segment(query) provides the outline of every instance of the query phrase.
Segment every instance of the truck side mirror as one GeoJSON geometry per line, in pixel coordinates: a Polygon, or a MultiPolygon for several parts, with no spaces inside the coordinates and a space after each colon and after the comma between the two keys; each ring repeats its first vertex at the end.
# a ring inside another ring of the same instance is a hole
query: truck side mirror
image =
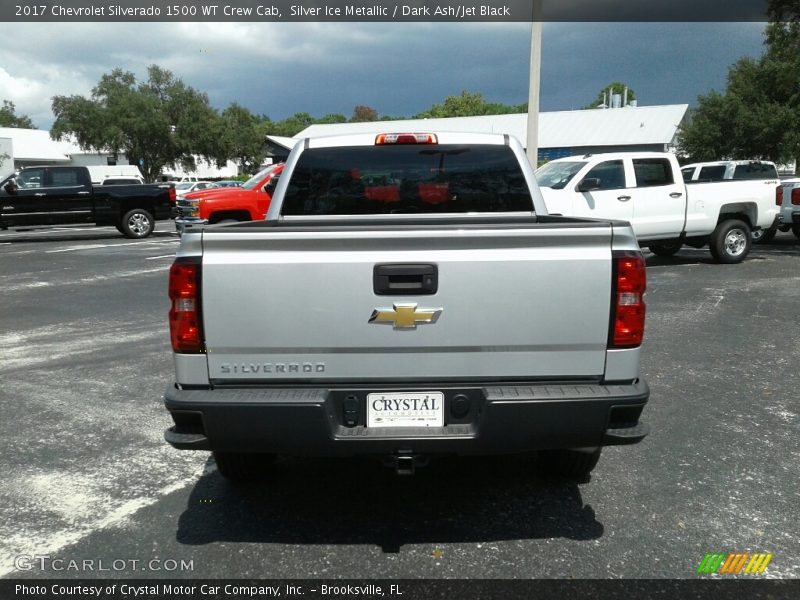
{"type": "Polygon", "coordinates": [[[18,190],[16,183],[13,181],[15,180],[11,180],[5,184],[4,189],[9,195],[13,195],[16,194],[17,188],[18,190]]]}
{"type": "Polygon", "coordinates": [[[279,176],[275,176],[263,187],[263,191],[271,196],[274,195],[274,192],[277,186],[279,176]]]}
{"type": "Polygon", "coordinates": [[[577,189],[578,192],[589,192],[600,189],[600,178],[585,178],[578,184],[577,189]]]}

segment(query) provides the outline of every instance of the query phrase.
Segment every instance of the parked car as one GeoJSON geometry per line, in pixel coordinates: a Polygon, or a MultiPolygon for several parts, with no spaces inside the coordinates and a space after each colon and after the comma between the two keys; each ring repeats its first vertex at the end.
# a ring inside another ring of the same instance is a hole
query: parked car
{"type": "Polygon", "coordinates": [[[216,183],[218,187],[239,187],[241,186],[243,182],[234,180],[223,180],[216,182],[216,183]]]}
{"type": "Polygon", "coordinates": [[[156,220],[169,218],[176,194],[170,184],[92,185],[88,168],[76,166],[35,166],[26,168],[8,177],[0,183],[0,228],[34,225],[80,223],[95,223],[99,225],[113,225],[128,238],[146,238],[153,232],[156,220]]]}
{"type": "Polygon", "coordinates": [[[189,227],[203,225],[229,222],[262,220],[266,217],[275,188],[284,165],[281,163],[265,168],[239,187],[233,188],[221,188],[192,192],[178,199],[176,207],[176,228],[180,234],[189,227]]]}
{"type": "Polygon", "coordinates": [[[444,133],[367,134],[309,139],[293,148],[264,222],[187,230],[169,274],[170,326],[176,379],[166,387],[165,404],[175,423],[164,436],[176,449],[212,451],[221,474],[231,480],[259,476],[274,454],[317,456],[376,455],[405,475],[432,455],[508,454],[538,450],[542,468],[582,479],[595,467],[603,446],[637,443],[650,429],[638,420],[650,394],[639,368],[644,326],[645,262],[628,222],[549,216],[521,144],[509,135],[444,133]],[[380,187],[395,186],[397,201],[384,190],[375,197],[376,180],[387,175],[380,187]],[[423,185],[448,190],[440,196],[423,185]]]}
{"type": "Polygon", "coordinates": [[[180,198],[192,192],[197,191],[216,188],[219,187],[215,183],[207,181],[197,181],[195,182],[179,182],[174,185],[177,197],[180,198]]]}
{"type": "Polygon", "coordinates": [[[752,245],[751,231],[773,228],[778,217],[781,190],[777,176],[770,180],[725,180],[713,182],[690,181],[685,183],[676,157],[669,153],[647,152],[625,152],[568,157],[551,161],[537,170],[536,175],[549,211],[556,214],[630,221],[639,243],[660,256],[673,256],[684,244],[698,248],[708,245],[712,256],[720,263],[739,263],[747,257],[752,245]]]}

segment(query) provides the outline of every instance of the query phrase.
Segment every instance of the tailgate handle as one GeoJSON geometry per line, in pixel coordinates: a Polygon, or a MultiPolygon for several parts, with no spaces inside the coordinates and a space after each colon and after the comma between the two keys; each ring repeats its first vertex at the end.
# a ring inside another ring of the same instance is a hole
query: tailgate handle
{"type": "Polygon", "coordinates": [[[438,270],[436,265],[428,264],[380,264],[374,266],[373,277],[373,287],[375,295],[432,295],[438,292],[438,270]]]}

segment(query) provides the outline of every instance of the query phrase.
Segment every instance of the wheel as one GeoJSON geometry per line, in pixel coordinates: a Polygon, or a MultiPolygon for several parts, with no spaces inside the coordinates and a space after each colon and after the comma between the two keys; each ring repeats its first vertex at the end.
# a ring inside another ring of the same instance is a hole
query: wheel
{"type": "Polygon", "coordinates": [[[647,247],[654,254],[661,257],[670,257],[677,253],[682,248],[682,243],[678,241],[673,242],[661,242],[652,244],[647,247]]]}
{"type": "Polygon", "coordinates": [[[795,236],[799,239],[800,239],[800,224],[795,224],[793,225],[792,226],[792,231],[795,236]]]}
{"type": "Polygon", "coordinates": [[[711,235],[709,247],[712,255],[718,262],[728,264],[738,263],[744,260],[750,251],[752,243],[751,229],[746,222],[736,219],[731,219],[719,223],[711,235]]]}
{"type": "Polygon", "coordinates": [[[125,234],[125,232],[121,224],[122,223],[118,223],[116,224],[115,225],[116,230],[117,229],[119,233],[125,234]]]}
{"type": "Polygon", "coordinates": [[[587,477],[597,465],[601,454],[602,448],[598,448],[592,452],[586,452],[575,450],[550,450],[540,451],[538,462],[540,468],[549,474],[578,479],[587,477]]]}
{"type": "Polygon", "coordinates": [[[119,226],[126,237],[134,239],[139,239],[148,237],[153,231],[155,227],[155,221],[152,215],[145,209],[136,208],[129,211],[122,217],[119,226]]]}
{"type": "Polygon", "coordinates": [[[225,219],[218,221],[214,224],[225,224],[236,223],[240,222],[239,220],[235,219],[225,219]]]}
{"type": "Polygon", "coordinates": [[[751,232],[752,241],[757,244],[765,244],[771,242],[775,238],[777,231],[776,227],[769,229],[763,229],[756,231],[751,232]]]}
{"type": "Polygon", "coordinates": [[[243,453],[217,452],[213,452],[213,456],[219,471],[222,476],[231,481],[247,481],[259,479],[266,475],[269,467],[274,460],[275,456],[271,454],[243,453]]]}

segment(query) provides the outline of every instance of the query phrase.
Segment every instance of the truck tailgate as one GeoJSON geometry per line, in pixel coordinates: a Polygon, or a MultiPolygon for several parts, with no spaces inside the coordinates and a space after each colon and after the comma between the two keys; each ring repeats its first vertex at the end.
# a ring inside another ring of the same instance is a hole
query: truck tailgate
{"type": "Polygon", "coordinates": [[[210,380],[217,383],[269,383],[283,381],[428,381],[599,377],[604,374],[611,296],[611,225],[607,223],[573,224],[525,224],[465,226],[447,224],[418,227],[328,227],[313,230],[296,227],[223,228],[203,231],[202,308],[210,380]],[[375,266],[386,265],[435,265],[438,290],[430,295],[376,295],[374,284],[375,266]]]}

